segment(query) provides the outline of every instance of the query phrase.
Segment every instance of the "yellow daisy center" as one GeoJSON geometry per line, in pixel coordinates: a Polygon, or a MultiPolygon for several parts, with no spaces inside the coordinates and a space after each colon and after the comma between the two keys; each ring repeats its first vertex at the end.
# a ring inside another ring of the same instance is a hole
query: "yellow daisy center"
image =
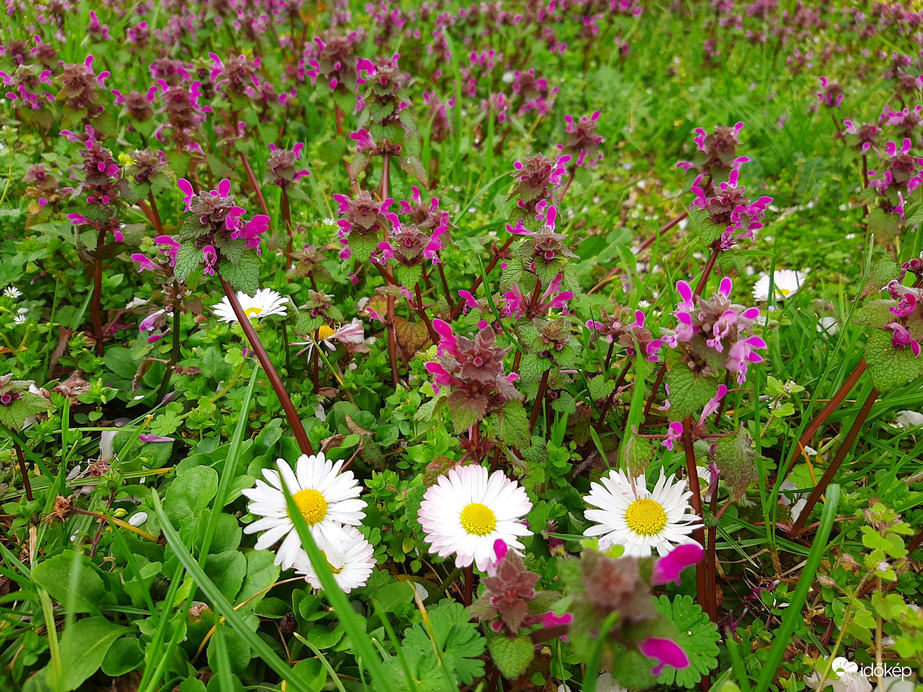
{"type": "Polygon", "coordinates": [[[329,568],[333,574],[337,574],[341,573],[345,565],[340,567],[335,567],[330,561],[325,552],[322,551],[322,555],[323,554],[329,568]]]}
{"type": "Polygon", "coordinates": [[[316,330],[315,338],[319,341],[323,341],[329,339],[336,331],[329,326],[323,325],[316,330]]]}
{"type": "Polygon", "coordinates": [[[246,316],[251,317],[260,315],[263,311],[263,309],[259,307],[250,307],[244,310],[246,316]]]}
{"type": "Polygon", "coordinates": [[[630,504],[626,511],[625,520],[629,528],[635,533],[642,536],[651,536],[659,534],[667,525],[667,515],[661,504],[650,498],[637,499],[630,504]]]}
{"type": "Polygon", "coordinates": [[[788,296],[791,292],[791,290],[786,288],[780,288],[779,290],[783,295],[784,296],[788,296]]]}
{"type": "Polygon", "coordinates": [[[484,536],[489,534],[495,529],[497,522],[494,512],[488,507],[480,503],[470,503],[462,511],[460,517],[461,524],[467,533],[479,536],[484,536]]]}
{"type": "Polygon", "coordinates": [[[318,491],[314,489],[305,489],[296,493],[292,496],[294,501],[306,523],[313,525],[322,521],[325,517],[327,513],[327,502],[323,495],[318,491]]]}

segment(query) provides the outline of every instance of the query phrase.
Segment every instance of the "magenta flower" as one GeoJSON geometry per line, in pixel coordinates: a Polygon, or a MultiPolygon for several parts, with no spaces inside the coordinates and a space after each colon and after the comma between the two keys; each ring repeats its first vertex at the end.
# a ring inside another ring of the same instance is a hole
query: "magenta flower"
{"type": "Polygon", "coordinates": [[[689,658],[678,644],[671,640],[663,638],[650,637],[639,644],[640,651],[647,657],[659,661],[652,670],[652,675],[658,676],[667,665],[677,669],[684,669],[690,665],[689,658]]]}
{"type": "Polygon", "coordinates": [[[684,569],[701,561],[704,556],[704,550],[699,543],[692,542],[679,545],[672,549],[669,554],[657,560],[654,564],[652,580],[652,585],[661,585],[671,582],[680,585],[680,575],[684,569]]]}

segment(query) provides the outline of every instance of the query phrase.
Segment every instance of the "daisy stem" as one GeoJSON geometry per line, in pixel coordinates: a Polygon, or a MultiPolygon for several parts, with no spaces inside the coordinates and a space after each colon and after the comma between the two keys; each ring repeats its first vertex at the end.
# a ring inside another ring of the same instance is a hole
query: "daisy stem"
{"type": "Polygon", "coordinates": [[[870,410],[878,395],[878,391],[873,385],[859,413],[854,420],[844,440],[832,461],[810,495],[798,518],[791,528],[790,534],[796,536],[803,532],[805,522],[809,517],[812,509],[821,497],[852,447],[869,414],[870,410]]]}
{"type": "Polygon", "coordinates": [[[287,391],[254,329],[249,318],[245,313],[237,297],[236,290],[224,277],[220,277],[221,283],[237,319],[267,376],[281,404],[301,450],[304,454],[313,455],[314,451],[298,414],[287,391]]]}
{"type": "MultiPolygon", "coordinates": [[[[687,416],[684,421],[682,438],[689,481],[689,487],[692,494],[690,501],[695,514],[701,521],[703,516],[702,512],[701,493],[693,444],[693,423],[692,416],[687,416]]],[[[696,576],[697,600],[704,610],[709,602],[707,595],[706,565],[700,561],[696,566],[696,576]]],[[[705,549],[705,532],[703,526],[693,530],[693,538],[705,549]]],[[[714,615],[706,610],[706,613],[713,622],[714,615]]]]}
{"type": "Polygon", "coordinates": [[[23,480],[27,501],[33,501],[34,497],[32,491],[31,484],[28,477],[28,470],[25,461],[22,449],[18,443],[14,439],[13,445],[17,455],[18,463],[23,480]]]}

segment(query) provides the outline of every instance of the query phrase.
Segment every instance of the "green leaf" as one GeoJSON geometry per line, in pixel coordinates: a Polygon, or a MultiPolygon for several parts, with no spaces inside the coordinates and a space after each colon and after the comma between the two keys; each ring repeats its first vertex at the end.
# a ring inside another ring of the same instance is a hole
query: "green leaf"
{"type": "Polygon", "coordinates": [[[620,455],[623,462],[632,475],[638,475],[642,472],[647,469],[649,462],[653,458],[655,449],[652,443],[648,440],[639,436],[633,431],[627,435],[620,448],[620,455]]]}
{"type": "Polygon", "coordinates": [[[604,375],[598,375],[588,381],[590,397],[594,400],[600,400],[605,398],[614,391],[616,382],[604,375]]]}
{"type": "Polygon", "coordinates": [[[106,591],[103,581],[85,556],[79,555],[75,560],[75,551],[67,550],[42,562],[32,569],[32,580],[43,588],[59,603],[72,609],[74,613],[98,613],[98,606],[106,591]],[[80,570],[75,580],[72,574],[73,569],[80,570]]]}
{"type": "Polygon", "coordinates": [[[691,596],[685,595],[677,596],[672,604],[668,596],[662,595],[655,599],[655,606],[662,616],[673,622],[680,633],[674,641],[683,649],[690,661],[690,665],[686,669],[665,668],[658,678],[658,682],[663,685],[676,685],[692,689],[704,676],[717,667],[720,637],[717,627],[694,601],[691,596]]]}
{"type": "Polygon", "coordinates": [[[721,438],[715,442],[713,455],[721,477],[731,490],[734,498],[739,499],[743,497],[751,483],[757,479],[757,472],[754,460],[758,455],[751,450],[752,439],[742,426],[736,434],[721,438]]]}
{"type": "Polygon", "coordinates": [[[219,271],[222,277],[231,283],[234,288],[251,296],[259,290],[259,262],[254,252],[245,252],[238,263],[234,264],[226,260],[222,260],[219,265],[219,271]]]}
{"type": "Polygon", "coordinates": [[[710,377],[701,377],[692,372],[686,365],[676,363],[667,371],[666,380],[669,390],[669,396],[670,408],[668,412],[671,420],[680,420],[690,416],[698,415],[709,401],[716,395],[718,387],[717,379],[710,377]]]}
{"type": "Polygon", "coordinates": [[[247,569],[247,561],[243,554],[236,549],[216,554],[210,554],[205,565],[205,572],[212,579],[214,583],[229,600],[235,600],[243,584],[247,569]]]}
{"type": "Polygon", "coordinates": [[[500,635],[492,638],[489,643],[489,650],[495,664],[505,678],[513,681],[524,673],[533,659],[535,646],[527,635],[513,639],[500,635]]]}
{"type": "Polygon", "coordinates": [[[182,470],[169,488],[164,501],[164,508],[171,521],[181,525],[185,522],[201,517],[203,511],[215,495],[218,488],[218,473],[213,469],[206,466],[196,466],[182,470]]]}
{"type": "Polygon", "coordinates": [[[446,599],[428,611],[435,639],[432,643],[422,624],[417,624],[405,631],[405,645],[419,647],[424,651],[431,650],[434,644],[439,649],[444,665],[454,672],[459,683],[470,684],[484,673],[484,661],[477,659],[484,652],[486,644],[464,606],[455,601],[446,599]]]}
{"type": "Polygon", "coordinates": [[[126,628],[115,624],[100,616],[94,616],[73,622],[64,632],[60,641],[61,658],[65,663],[63,670],[63,689],[68,692],[76,689],[100,668],[110,648],[118,637],[124,632],[126,628]]]}
{"type": "Polygon", "coordinates": [[[897,317],[889,310],[898,305],[898,301],[887,299],[871,301],[858,309],[850,322],[862,326],[877,328],[882,328],[885,324],[893,321],[897,317]]]}
{"type": "Polygon", "coordinates": [[[355,260],[364,263],[368,261],[372,253],[377,249],[379,240],[378,236],[374,234],[369,234],[363,235],[352,231],[347,238],[349,248],[355,260]]]}
{"type": "Polygon", "coordinates": [[[611,671],[612,676],[622,687],[643,690],[652,687],[656,681],[651,672],[653,667],[652,661],[637,650],[633,649],[614,655],[611,671]]]}
{"type": "MultiPolygon", "coordinates": [[[[257,551],[255,550],[246,554],[247,570],[246,577],[238,595],[238,600],[243,601],[252,597],[260,591],[272,585],[279,579],[280,567],[274,564],[274,555],[271,551],[263,550],[257,551]]],[[[248,608],[254,608],[265,596],[260,595],[250,602],[248,608]]]]}
{"type": "Polygon", "coordinates": [[[508,401],[502,408],[500,412],[500,438],[508,445],[522,449],[528,448],[531,444],[528,415],[520,401],[508,401]]]}
{"type": "Polygon", "coordinates": [[[396,268],[396,276],[398,283],[407,288],[412,290],[422,276],[422,265],[413,265],[409,266],[400,264],[396,268]]]}
{"type": "Polygon", "coordinates": [[[177,252],[176,261],[173,269],[175,278],[182,283],[199,267],[203,259],[202,251],[195,246],[193,242],[183,242],[177,252]]]}
{"type": "Polygon", "coordinates": [[[101,666],[104,674],[113,677],[124,675],[138,667],[144,661],[144,653],[141,648],[137,637],[126,636],[116,640],[106,653],[101,666]]]}
{"type": "Polygon", "coordinates": [[[910,348],[895,349],[892,345],[890,332],[875,330],[870,335],[866,345],[865,358],[873,384],[882,394],[910,382],[919,377],[923,368],[923,358],[915,356],[910,348]]]}

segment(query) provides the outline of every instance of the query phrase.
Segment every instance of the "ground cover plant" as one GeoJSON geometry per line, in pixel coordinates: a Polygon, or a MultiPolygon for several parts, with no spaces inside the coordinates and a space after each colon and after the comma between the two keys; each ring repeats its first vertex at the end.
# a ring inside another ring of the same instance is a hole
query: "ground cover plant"
{"type": "Polygon", "coordinates": [[[545,2],[315,3],[286,0],[87,2],[9,0],[0,33],[0,495],[0,689],[40,691],[421,690],[914,690],[923,659],[920,563],[923,540],[923,235],[923,9],[906,2],[551,0],[545,2]]]}

